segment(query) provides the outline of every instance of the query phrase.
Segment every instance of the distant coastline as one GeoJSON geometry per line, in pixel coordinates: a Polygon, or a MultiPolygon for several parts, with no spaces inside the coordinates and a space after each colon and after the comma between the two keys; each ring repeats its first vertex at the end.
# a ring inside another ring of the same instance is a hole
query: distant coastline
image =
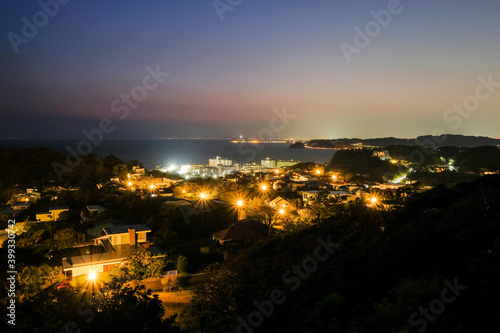
{"type": "MultiPolygon", "coordinates": [[[[292,159],[307,162],[328,163],[334,154],[333,150],[299,149],[290,149],[288,143],[253,143],[247,142],[231,143],[229,139],[105,139],[102,143],[93,147],[92,153],[101,157],[113,155],[125,161],[136,160],[142,162],[147,169],[154,169],[158,166],[163,167],[173,164],[179,165],[183,164],[200,165],[208,164],[208,160],[217,156],[222,156],[239,163],[254,162],[259,164],[267,157],[277,160],[288,160],[292,159]]],[[[43,140],[14,139],[6,140],[0,140],[0,149],[20,149],[34,147],[46,147],[56,151],[64,153],[67,146],[75,147],[80,140],[47,139],[43,140]]]]}
{"type": "Polygon", "coordinates": [[[410,139],[390,137],[367,139],[352,138],[334,139],[316,139],[305,142],[306,148],[323,149],[340,149],[379,148],[384,148],[392,145],[423,146],[429,148],[438,148],[447,146],[464,147],[471,148],[481,146],[495,146],[500,147],[500,139],[496,139],[480,136],[475,136],[453,135],[448,134],[444,135],[438,136],[425,135],[410,139]]]}

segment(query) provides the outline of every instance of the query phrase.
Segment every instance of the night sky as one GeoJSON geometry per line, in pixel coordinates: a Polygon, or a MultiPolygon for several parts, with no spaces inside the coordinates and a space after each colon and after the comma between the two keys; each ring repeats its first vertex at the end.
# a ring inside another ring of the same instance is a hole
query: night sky
{"type": "Polygon", "coordinates": [[[4,0],[0,5],[0,29],[2,37],[0,56],[0,137],[49,138],[80,138],[82,130],[97,128],[102,118],[110,118],[116,128],[105,137],[114,138],[160,137],[255,136],[275,117],[272,109],[284,110],[295,118],[275,131],[277,137],[413,137],[441,130],[446,133],[499,137],[500,86],[479,89],[485,96],[473,111],[460,113],[446,110],[467,100],[472,103],[481,77],[500,83],[500,0],[424,0],[402,1],[389,23],[372,33],[371,42],[351,55],[349,64],[340,46],[342,42],[355,46],[355,26],[364,31],[367,23],[375,20],[370,11],[387,10],[390,1],[363,1],[221,0],[222,4],[238,4],[222,14],[222,21],[211,0],[150,0],[140,1],[118,0],[73,0],[59,7],[59,11],[38,28],[37,35],[14,47],[10,32],[22,38],[23,16],[32,23],[35,14],[42,9],[37,1],[4,0]],[[113,102],[142,84],[148,68],[170,73],[120,120],[122,113],[111,110],[113,102]]]}

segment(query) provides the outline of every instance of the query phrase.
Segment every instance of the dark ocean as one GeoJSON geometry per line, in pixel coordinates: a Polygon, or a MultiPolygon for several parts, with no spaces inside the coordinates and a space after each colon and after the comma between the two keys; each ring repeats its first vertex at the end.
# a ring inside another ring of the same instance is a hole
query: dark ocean
{"type": "MultiPolygon", "coordinates": [[[[102,157],[112,154],[125,161],[137,160],[150,170],[158,167],[166,167],[171,164],[208,164],[208,160],[217,156],[227,157],[235,162],[255,162],[259,164],[261,160],[267,157],[277,160],[288,160],[292,158],[304,162],[328,163],[335,152],[334,150],[310,149],[295,149],[289,148],[289,144],[275,143],[264,144],[232,143],[228,140],[184,140],[180,139],[170,140],[166,139],[126,140],[107,139],[97,146],[92,146],[92,153],[102,157]]],[[[68,145],[75,151],[79,140],[0,140],[0,149],[37,147],[47,147],[63,153],[68,145]]]]}

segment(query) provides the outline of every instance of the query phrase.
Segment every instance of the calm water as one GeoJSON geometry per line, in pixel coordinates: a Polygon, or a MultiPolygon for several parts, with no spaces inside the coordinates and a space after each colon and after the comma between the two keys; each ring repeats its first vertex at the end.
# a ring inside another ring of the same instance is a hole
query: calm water
{"type": "MultiPolygon", "coordinates": [[[[255,162],[260,164],[260,160],[269,157],[276,160],[287,160],[291,158],[305,162],[328,163],[334,154],[334,150],[298,149],[291,149],[288,144],[261,144],[233,143],[223,140],[111,140],[107,139],[97,146],[93,146],[93,153],[100,156],[106,156],[112,154],[126,161],[131,160],[137,160],[143,163],[145,167],[150,169],[159,166],[165,167],[172,163],[179,164],[208,164],[208,159],[219,155],[237,162],[255,162]]],[[[67,145],[75,149],[79,140],[42,140],[38,141],[20,140],[0,140],[0,149],[40,146],[47,147],[57,151],[64,152],[67,145]]]]}

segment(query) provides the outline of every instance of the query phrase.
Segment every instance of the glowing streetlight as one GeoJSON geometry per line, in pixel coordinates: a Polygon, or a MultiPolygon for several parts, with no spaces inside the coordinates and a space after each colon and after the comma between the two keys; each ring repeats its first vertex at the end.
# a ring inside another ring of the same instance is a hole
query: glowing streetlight
{"type": "Polygon", "coordinates": [[[129,181],[127,184],[128,186],[132,186],[133,183],[129,181]]]}
{"type": "Polygon", "coordinates": [[[156,189],[155,188],[155,185],[153,184],[152,184],[148,187],[152,190],[156,189]]]}
{"type": "Polygon", "coordinates": [[[317,171],[316,169],[316,174],[319,175],[320,175],[321,171],[318,169],[317,171]]]}
{"type": "Polygon", "coordinates": [[[200,198],[202,199],[206,199],[207,197],[207,196],[205,192],[201,192],[203,193],[200,193],[200,198]]]}
{"type": "Polygon", "coordinates": [[[236,202],[237,210],[237,218],[238,220],[242,220],[244,216],[242,208],[244,204],[244,201],[242,199],[238,199],[236,202]]]}
{"type": "Polygon", "coordinates": [[[97,273],[93,271],[90,271],[88,275],[87,276],[87,280],[93,285],[94,283],[97,279],[97,273]]]}
{"type": "Polygon", "coordinates": [[[282,207],[279,211],[280,215],[282,215],[286,212],[285,211],[282,207]]]}
{"type": "Polygon", "coordinates": [[[332,175],[332,179],[335,180],[336,180],[337,176],[336,175],[332,175]]]}

